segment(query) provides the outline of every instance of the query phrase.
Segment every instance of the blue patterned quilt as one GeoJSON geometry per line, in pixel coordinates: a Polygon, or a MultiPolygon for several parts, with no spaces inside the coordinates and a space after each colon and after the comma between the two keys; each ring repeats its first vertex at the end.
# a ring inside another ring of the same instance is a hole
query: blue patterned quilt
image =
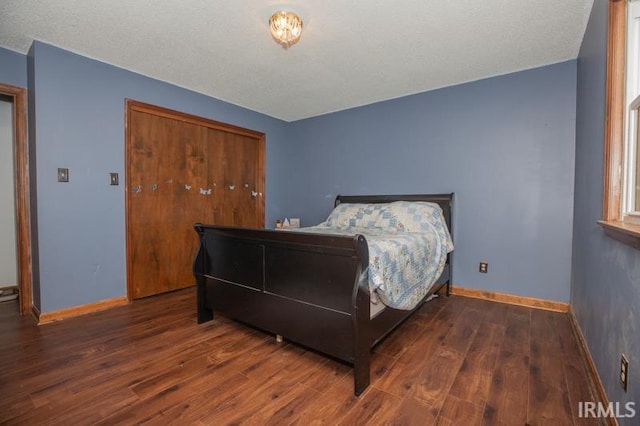
{"type": "Polygon", "coordinates": [[[376,297],[386,305],[398,309],[412,310],[425,296],[443,271],[448,253],[453,250],[453,244],[440,207],[436,203],[400,201],[386,204],[340,204],[332,212],[326,221],[316,226],[298,229],[299,231],[329,234],[350,235],[361,234],[366,238],[369,252],[369,266],[367,272],[370,291],[375,304],[376,297]]]}

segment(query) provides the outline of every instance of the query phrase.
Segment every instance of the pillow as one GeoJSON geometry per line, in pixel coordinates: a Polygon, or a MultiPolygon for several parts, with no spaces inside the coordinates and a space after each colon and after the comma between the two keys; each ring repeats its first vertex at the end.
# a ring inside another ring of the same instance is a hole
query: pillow
{"type": "Polygon", "coordinates": [[[379,226],[383,228],[394,228],[398,231],[409,232],[436,232],[440,237],[442,242],[446,244],[448,252],[453,250],[453,244],[444,216],[442,209],[438,204],[427,202],[414,202],[401,201],[388,204],[386,208],[382,213],[379,226]]]}
{"type": "Polygon", "coordinates": [[[411,232],[422,232],[431,230],[431,226],[446,226],[441,208],[437,203],[423,202],[396,201],[385,205],[386,207],[382,213],[377,226],[384,228],[395,228],[400,231],[411,232]]]}
{"type": "Polygon", "coordinates": [[[380,220],[381,214],[380,210],[382,205],[376,204],[360,204],[342,203],[335,207],[325,222],[326,226],[338,229],[346,229],[354,227],[363,228],[372,228],[377,227],[380,220]]]}
{"type": "Polygon", "coordinates": [[[365,204],[360,203],[352,204],[346,203],[340,204],[332,211],[326,221],[319,225],[336,229],[366,228],[371,229],[381,229],[385,232],[436,232],[447,246],[449,252],[454,248],[445,220],[442,209],[437,203],[421,202],[398,201],[393,203],[365,204]]]}

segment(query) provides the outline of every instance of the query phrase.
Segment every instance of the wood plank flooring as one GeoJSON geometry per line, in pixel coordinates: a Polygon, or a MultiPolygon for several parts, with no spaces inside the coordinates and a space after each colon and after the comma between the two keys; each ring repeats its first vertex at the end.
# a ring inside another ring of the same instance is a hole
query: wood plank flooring
{"type": "Polygon", "coordinates": [[[359,399],[353,395],[352,370],[349,366],[286,342],[277,344],[274,337],[218,316],[213,322],[197,325],[194,288],[136,301],[121,307],[37,327],[29,317],[19,317],[16,302],[0,303],[0,424],[22,425],[147,424],[215,425],[227,424],[270,425],[360,424],[419,425],[580,425],[599,424],[594,420],[578,418],[578,401],[595,401],[588,388],[584,367],[567,315],[457,296],[430,301],[373,350],[371,385],[359,399]]]}

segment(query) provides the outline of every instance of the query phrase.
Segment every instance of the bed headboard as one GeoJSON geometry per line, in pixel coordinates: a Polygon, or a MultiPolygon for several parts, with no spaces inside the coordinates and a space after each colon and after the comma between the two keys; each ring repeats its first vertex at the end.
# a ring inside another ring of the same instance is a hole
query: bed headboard
{"type": "Polygon", "coordinates": [[[452,205],[454,193],[450,193],[446,194],[420,194],[398,195],[360,195],[350,196],[338,195],[335,200],[334,207],[342,203],[362,203],[366,204],[371,203],[388,203],[396,201],[418,201],[431,202],[439,204],[443,211],[443,214],[451,235],[453,235],[452,230],[452,205]]]}

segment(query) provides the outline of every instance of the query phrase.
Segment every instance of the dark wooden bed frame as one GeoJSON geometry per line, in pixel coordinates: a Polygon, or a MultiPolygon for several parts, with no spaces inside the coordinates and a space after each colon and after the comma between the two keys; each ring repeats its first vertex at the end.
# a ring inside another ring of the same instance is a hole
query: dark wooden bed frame
{"type": "MultiPolygon", "coordinates": [[[[393,309],[388,307],[370,319],[370,295],[365,273],[368,266],[368,248],[363,235],[344,236],[196,224],[195,228],[200,237],[200,246],[193,265],[197,286],[198,324],[212,320],[214,311],[218,311],[229,317],[346,362],[354,366],[355,395],[360,395],[370,383],[370,354],[371,348],[414,312],[424,301],[411,311],[393,309]]],[[[436,202],[441,206],[450,232],[453,194],[425,195],[337,196],[335,206],[341,203],[387,203],[400,200],[436,202]]],[[[451,254],[443,272],[427,296],[444,288],[449,296],[451,283],[451,254]]]]}

